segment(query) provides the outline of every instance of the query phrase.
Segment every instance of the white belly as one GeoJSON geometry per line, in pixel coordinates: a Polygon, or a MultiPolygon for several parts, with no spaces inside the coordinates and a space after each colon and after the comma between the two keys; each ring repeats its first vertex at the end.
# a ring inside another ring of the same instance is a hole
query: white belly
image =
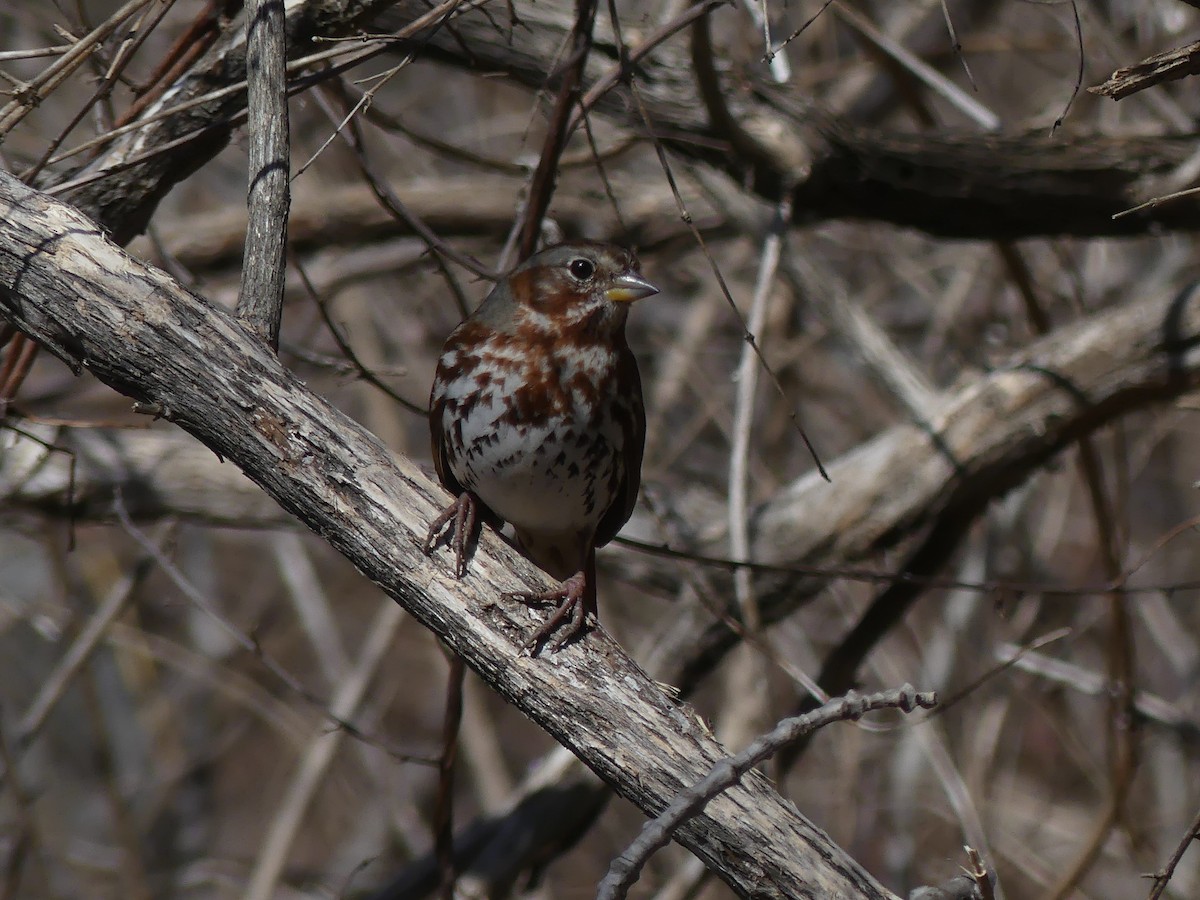
{"type": "Polygon", "coordinates": [[[488,507],[519,531],[546,534],[594,531],[609,504],[611,487],[618,482],[623,435],[607,408],[590,413],[578,407],[541,425],[507,423],[508,408],[495,396],[477,405],[461,419],[461,442],[451,467],[461,485],[475,492],[488,507]]]}

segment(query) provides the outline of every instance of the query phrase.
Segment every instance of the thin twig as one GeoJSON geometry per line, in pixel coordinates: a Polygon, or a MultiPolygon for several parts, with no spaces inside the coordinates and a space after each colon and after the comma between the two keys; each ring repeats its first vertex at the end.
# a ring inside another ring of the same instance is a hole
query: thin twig
{"type": "MultiPolygon", "coordinates": [[[[15,739],[19,747],[27,746],[40,731],[78,673],[90,659],[111,625],[122,613],[136,588],[140,585],[153,566],[154,556],[146,553],[129,567],[125,575],[115,584],[84,625],[53,670],[41,680],[40,688],[17,725],[15,739]]],[[[147,539],[157,548],[168,540],[175,529],[175,523],[169,521],[159,526],[147,539]]]]}
{"type": "Polygon", "coordinates": [[[449,651],[445,707],[443,718],[442,747],[438,769],[438,780],[434,822],[435,849],[440,877],[440,893],[443,900],[454,900],[457,875],[454,850],[453,788],[457,761],[459,733],[462,722],[465,667],[462,658],[449,651]]]}
{"type": "Polygon", "coordinates": [[[0,137],[6,135],[79,67],[84,64],[98,45],[109,37],[124,21],[155,0],[130,0],[102,23],[77,42],[64,54],[35,78],[16,92],[14,98],[0,108],[0,137]]]}
{"type": "Polygon", "coordinates": [[[1147,900],[1159,900],[1162,896],[1166,889],[1175,869],[1192,842],[1200,842],[1200,813],[1199,811],[1165,865],[1153,877],[1155,881],[1147,900]]]}
{"type": "Polygon", "coordinates": [[[221,32],[221,19],[226,7],[241,0],[207,0],[206,5],[187,28],[178,36],[140,87],[137,99],[124,110],[116,121],[116,126],[124,125],[137,119],[145,108],[158,100],[164,91],[182,75],[192,63],[205,53],[216,41],[221,32]]]}
{"type": "Polygon", "coordinates": [[[329,703],[304,686],[300,681],[263,650],[260,644],[240,629],[218,610],[215,604],[194,585],[171,560],[166,557],[144,532],[132,523],[119,490],[114,498],[113,508],[122,527],[150,556],[168,578],[199,611],[211,619],[235,644],[255,657],[286,688],[315,708],[331,722],[354,737],[379,747],[399,760],[436,766],[435,761],[425,756],[395,752],[383,742],[367,735],[359,728],[332,709],[329,703]]]}
{"type": "MultiPolygon", "coordinates": [[[[266,900],[277,895],[278,882],[291,847],[313,797],[321,786],[342,742],[343,734],[340,730],[330,730],[321,725],[315,731],[297,766],[295,774],[264,838],[244,896],[245,900],[266,900]]],[[[369,626],[362,646],[355,655],[355,663],[337,688],[330,703],[330,715],[343,719],[355,716],[377,671],[392,647],[397,630],[405,618],[404,610],[398,604],[383,602],[374,620],[369,626]]]]}
{"type": "Polygon", "coordinates": [[[610,90],[627,80],[629,71],[646,57],[661,44],[697,20],[706,16],[717,8],[731,4],[732,0],[700,0],[695,5],[688,8],[677,17],[654,30],[640,44],[628,50],[626,59],[598,78],[582,98],[569,127],[569,131],[573,131],[582,116],[588,112],[610,90]]]}
{"type": "Polygon", "coordinates": [[[39,174],[64,140],[89,111],[99,102],[110,98],[112,89],[137,51],[174,5],[174,0],[168,0],[157,8],[149,7],[142,11],[141,19],[132,26],[130,33],[119,49],[114,59],[98,85],[89,98],[46,147],[36,164],[22,173],[23,180],[30,182],[39,174]],[[156,13],[153,20],[148,27],[144,27],[144,21],[152,12],[156,13]]]}
{"type": "Polygon", "coordinates": [[[0,62],[60,55],[71,50],[74,44],[65,44],[47,47],[23,50],[0,51],[0,62]]]}
{"type": "MultiPolygon", "coordinates": [[[[708,112],[711,124],[737,151],[755,166],[769,170],[778,168],[773,148],[766,145],[742,126],[729,108],[717,70],[709,26],[709,16],[702,16],[693,21],[691,31],[691,54],[698,90],[708,112]]],[[[774,369],[770,366],[751,332],[701,234],[687,211],[661,142],[655,137],[654,146],[681,215],[710,265],[722,293],[735,316],[742,333],[742,339],[751,347],[782,401],[791,421],[823,479],[830,480],[817,451],[802,425],[797,412],[774,369]]],[[[635,82],[631,82],[631,89],[646,128],[653,134],[649,114],[635,82]]]]}
{"type": "Polygon", "coordinates": [[[773,56],[781,52],[786,46],[797,38],[807,30],[828,8],[833,2],[833,0],[826,0],[813,14],[776,46],[768,48],[768,51],[764,58],[764,61],[770,62],[773,56]]]}
{"type": "Polygon", "coordinates": [[[562,155],[570,134],[571,114],[579,102],[584,71],[591,46],[597,5],[596,0],[576,0],[576,15],[570,38],[570,54],[563,68],[562,81],[558,91],[538,164],[533,176],[525,209],[518,249],[519,260],[524,260],[536,251],[541,231],[542,221],[552,198],[557,178],[558,162],[562,155]]]}
{"type": "MultiPolygon", "coordinates": [[[[325,49],[288,62],[287,71],[290,77],[318,63],[337,61],[333,67],[309,75],[290,86],[289,93],[294,94],[388,51],[398,41],[407,40],[441,19],[448,10],[454,10],[455,17],[483,6],[491,0],[443,0],[439,4],[391,35],[325,49]]],[[[146,126],[246,90],[246,80],[240,80],[177,104],[156,109],[145,116],[86,141],[48,160],[49,166],[99,146],[111,143],[113,139],[141,129],[146,126]]],[[[47,193],[62,193],[154,156],[159,148],[153,148],[138,156],[123,160],[120,168],[115,167],[46,189],[47,193]]],[[[229,128],[245,120],[244,112],[223,122],[211,122],[171,143],[172,147],[210,132],[216,128],[229,128]]]]}
{"type": "Polygon", "coordinates": [[[990,872],[980,853],[976,849],[965,845],[964,850],[968,856],[969,866],[966,873],[975,881],[979,894],[980,900],[995,900],[995,889],[993,883],[994,873],[990,872]]]}
{"type": "Polygon", "coordinates": [[[740,752],[717,763],[704,779],[677,795],[660,815],[645,824],[637,839],[611,864],[597,891],[597,900],[621,900],[638,876],[641,869],[654,851],[665,845],[680,826],[703,809],[712,799],[737,782],[750,770],[788,745],[836,721],[854,721],[868,712],[892,707],[908,713],[918,708],[931,709],[937,705],[937,695],[932,692],[919,692],[907,684],[898,689],[862,696],[850,692],[810,713],[783,720],[768,734],[756,740],[740,752]]]}
{"type": "Polygon", "coordinates": [[[1063,123],[1081,89],[1084,75],[1085,56],[1080,15],[1076,0],[1070,0],[1074,21],[1074,30],[1077,46],[1077,75],[1071,94],[1063,111],[1053,124],[1050,130],[1051,137],[1063,123]]]}
{"type": "Polygon", "coordinates": [[[365,364],[359,358],[340,329],[331,317],[325,300],[317,291],[302,264],[293,256],[292,264],[299,276],[307,294],[317,307],[319,314],[341,352],[361,379],[384,393],[410,412],[427,417],[429,413],[427,407],[406,399],[385,383],[365,364]]]}
{"type": "MultiPolygon", "coordinates": [[[[1108,659],[1110,698],[1107,723],[1110,776],[1109,792],[1102,812],[1074,861],[1066,866],[1047,896],[1053,900],[1062,900],[1070,895],[1096,861],[1109,835],[1120,819],[1136,770],[1136,743],[1134,737],[1135,683],[1134,649],[1127,597],[1122,589],[1121,542],[1116,523],[1117,513],[1107,488],[1102,459],[1093,438],[1087,434],[1076,441],[1080,474],[1086,489],[1100,556],[1105,574],[1114,588],[1107,593],[1109,610],[1108,659]]],[[[1000,247],[1016,277],[1026,308],[1026,314],[1035,333],[1043,335],[1050,333],[1051,322],[1027,272],[1022,258],[1014,246],[1002,243],[1000,247]]],[[[1072,1],[1078,27],[1078,10],[1072,1]]]]}
{"type": "MultiPolygon", "coordinates": [[[[490,280],[496,280],[497,274],[473,257],[461,252],[440,238],[420,216],[412,212],[391,187],[368,154],[365,140],[358,122],[351,116],[346,127],[338,132],[351,149],[361,174],[382,208],[397,220],[412,230],[426,245],[453,298],[460,316],[464,318],[468,315],[471,304],[462,286],[446,261],[452,261],[478,276],[490,280]]],[[[348,98],[342,97],[343,103],[348,103],[348,98]]]]}
{"type": "Polygon", "coordinates": [[[35,805],[37,799],[23,784],[22,772],[17,768],[15,748],[10,747],[9,737],[4,730],[5,721],[0,716],[0,782],[4,785],[5,793],[12,798],[12,814],[7,829],[10,835],[8,856],[0,885],[0,900],[19,900],[22,887],[26,896],[35,891],[30,881],[36,877],[41,896],[52,897],[46,850],[44,846],[35,805]],[[24,877],[25,862],[30,855],[38,862],[30,879],[24,877]]]}
{"type": "Polygon", "coordinates": [[[961,89],[942,74],[882,32],[866,17],[845,4],[837,4],[833,8],[837,16],[849,25],[865,39],[892,58],[933,91],[986,131],[995,132],[1001,127],[1001,121],[998,115],[961,89]]]}
{"type": "MultiPolygon", "coordinates": [[[[951,577],[850,566],[830,566],[766,563],[740,560],[672,548],[669,544],[645,541],[620,535],[613,542],[648,554],[731,571],[744,568],[757,573],[816,577],[877,584],[908,584],[941,589],[963,589],[988,594],[1004,594],[1011,595],[1032,594],[1053,597],[1086,597],[1106,594],[1118,589],[1127,595],[1173,593],[1200,591],[1200,580],[1181,580],[1126,587],[1125,580],[1148,561],[1149,557],[1123,571],[1114,581],[1072,585],[1056,585],[1050,582],[1021,581],[1004,579],[974,581],[951,577]]],[[[1177,535],[1190,532],[1200,523],[1194,518],[1171,530],[1177,535]]]]}
{"type": "Polygon", "coordinates": [[[23,334],[15,333],[4,351],[4,357],[0,364],[0,421],[5,418],[11,403],[15,399],[17,392],[29,373],[38,354],[39,345],[23,334]]]}
{"type": "MultiPolygon", "coordinates": [[[[749,522],[748,465],[758,380],[758,364],[751,345],[748,341],[743,347],[735,379],[736,386],[732,427],[733,441],[730,452],[728,512],[730,555],[735,559],[749,559],[751,551],[749,522]]],[[[776,208],[773,221],[764,241],[747,327],[751,334],[762,335],[768,302],[776,277],[783,245],[791,217],[791,200],[787,196],[776,208]]],[[[741,567],[734,572],[735,596],[748,633],[757,633],[761,626],[750,570],[741,567]]]]}
{"type": "Polygon", "coordinates": [[[974,91],[978,92],[978,86],[967,63],[961,42],[958,37],[948,5],[946,0],[940,0],[944,19],[951,42],[951,50],[959,60],[968,81],[974,91]]]}

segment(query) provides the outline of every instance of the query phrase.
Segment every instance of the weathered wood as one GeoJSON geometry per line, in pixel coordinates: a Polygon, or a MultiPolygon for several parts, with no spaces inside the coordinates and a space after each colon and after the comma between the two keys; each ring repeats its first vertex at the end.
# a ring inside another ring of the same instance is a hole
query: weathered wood
{"type": "MultiPolygon", "coordinates": [[[[780,562],[836,565],[861,561],[961,504],[997,497],[1026,478],[1072,440],[1122,416],[1171,399],[1200,384],[1200,298],[1190,290],[1173,297],[1134,298],[1061,329],[1017,353],[1006,366],[966,381],[939,397],[929,422],[937,427],[937,437],[916,424],[897,425],[831,463],[833,485],[808,475],[761,507],[755,517],[756,557],[780,562]]],[[[242,524],[278,525],[284,516],[233,468],[177,435],[129,433],[106,436],[84,431],[71,437],[81,455],[79,496],[83,515],[104,513],[103,498],[124,476],[130,507],[146,515],[169,513],[221,521],[244,516],[242,524]],[[116,460],[115,471],[105,471],[105,460],[116,460]]],[[[26,461],[10,450],[0,465],[0,495],[17,504],[65,509],[66,460],[18,445],[26,461]]],[[[682,651],[656,677],[684,685],[712,664],[734,640],[724,624],[672,636],[682,651]]],[[[766,615],[773,620],[785,615],[827,582],[813,578],[767,597],[766,615]]],[[[140,321],[138,297],[152,293],[142,280],[142,289],[122,296],[120,283],[113,287],[132,321],[140,321]]],[[[23,232],[31,253],[33,236],[10,214],[4,229],[23,232]]],[[[132,372],[148,364],[145,351],[130,347],[132,372]]],[[[207,376],[228,380],[236,362],[228,360],[207,376]]],[[[430,564],[409,551],[405,558],[423,574],[430,564]]],[[[163,317],[161,301],[146,307],[151,322],[163,317]]],[[[44,314],[66,302],[48,294],[44,314]]],[[[522,567],[503,546],[491,544],[516,568],[522,567]]],[[[70,254],[56,243],[50,249],[69,262],[70,254]]],[[[442,574],[438,583],[451,592],[456,586],[442,574]]],[[[206,366],[203,360],[191,359],[189,371],[206,366]]],[[[512,578],[489,567],[507,585],[512,578]]],[[[420,495],[432,489],[420,478],[420,495]]],[[[513,628],[531,627],[521,617],[513,628]]],[[[241,341],[250,340],[227,323],[241,341]]],[[[193,344],[179,333],[173,339],[193,344]]]]}
{"type": "MultiPolygon", "coordinates": [[[[427,559],[420,550],[427,524],[444,504],[445,496],[411,461],[394,458],[375,437],[307,389],[229,315],[180,287],[168,276],[127,256],[81,213],[0,173],[0,313],[76,369],[86,369],[117,390],[151,405],[242,470],[287,510],[324,538],[425,625],[433,630],[490,685],[581,758],[623,797],[655,814],[683,787],[699,781],[725,753],[693,714],[675,704],[599,629],[558,654],[531,659],[517,652],[536,620],[524,606],[501,600],[499,592],[546,587],[548,579],[492,533],[485,534],[465,579],[456,582],[443,555],[427,559]]],[[[766,778],[754,772],[681,829],[677,837],[744,897],[882,898],[891,896],[775,791],[766,778]]]]}
{"type": "Polygon", "coordinates": [[[285,284],[285,258],[290,200],[290,138],[287,87],[284,0],[251,0],[247,8],[247,98],[249,142],[248,222],[240,294],[237,307],[238,317],[274,350],[278,348],[285,284]]]}
{"type": "Polygon", "coordinates": [[[295,520],[234,467],[223,463],[212,451],[176,429],[130,430],[92,428],[76,429],[16,423],[22,431],[0,430],[0,507],[51,516],[70,517],[79,522],[111,519],[114,491],[119,490],[130,515],[141,520],[168,517],[215,526],[280,528],[295,524],[295,520]]]}
{"type": "MultiPolygon", "coordinates": [[[[829,568],[863,563],[908,538],[952,523],[940,554],[952,554],[968,523],[1073,442],[1126,415],[1177,398],[1200,385],[1200,288],[1193,284],[1175,295],[1131,298],[1124,303],[1062,328],[1016,352],[1006,366],[963,382],[943,394],[928,422],[896,424],[836,459],[828,467],[832,484],[812,472],[795,480],[758,509],[754,522],[753,558],[761,562],[829,568]]],[[[739,640],[724,623],[713,623],[684,637],[683,668],[658,674],[673,684],[689,685],[706,672],[739,640]]],[[[829,584],[831,575],[809,577],[763,576],[758,586],[763,621],[774,623],[790,615],[829,584]]]]}
{"type": "Polygon", "coordinates": [[[1160,83],[1177,80],[1200,73],[1200,42],[1195,42],[1160,53],[1132,65],[1116,69],[1105,82],[1088,88],[1089,92],[1111,97],[1115,100],[1120,100],[1160,83]]]}
{"type": "Polygon", "coordinates": [[[1177,397],[1200,384],[1200,289],[1192,286],[1172,296],[1130,298],[1125,303],[1062,328],[1014,354],[1008,364],[945,393],[929,422],[894,426],[830,464],[831,486],[812,473],[797,480],[763,507],[757,519],[755,557],[762,560],[855,561],[877,552],[953,508],[1001,496],[1066,446],[1120,416],[1177,397]]]}

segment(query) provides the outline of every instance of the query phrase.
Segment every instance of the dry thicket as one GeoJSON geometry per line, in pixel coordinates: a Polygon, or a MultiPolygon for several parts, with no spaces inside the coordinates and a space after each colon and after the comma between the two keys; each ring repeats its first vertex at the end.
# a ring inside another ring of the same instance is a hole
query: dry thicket
{"type": "Polygon", "coordinates": [[[1183,191],[1198,179],[1192,2],[683,2],[528,0],[133,0],[52,4],[11,0],[0,9],[0,860],[0,898],[590,896],[648,816],[776,723],[853,689],[938,691],[937,710],[875,711],[792,741],[674,831],[678,843],[650,856],[630,897],[893,897],[932,884],[926,897],[1200,897],[1200,725],[1194,432],[1200,382],[1200,296],[1191,288],[1200,206],[1183,191]],[[649,428],[642,500],[622,539],[601,554],[601,629],[553,656],[516,655],[538,618],[498,594],[547,580],[494,534],[485,535],[465,580],[419,547],[445,496],[430,480],[424,405],[440,341],[506,265],[555,234],[634,244],[662,295],[636,306],[630,336],[646,382],[649,428]],[[975,849],[996,883],[958,877],[975,849]]]}

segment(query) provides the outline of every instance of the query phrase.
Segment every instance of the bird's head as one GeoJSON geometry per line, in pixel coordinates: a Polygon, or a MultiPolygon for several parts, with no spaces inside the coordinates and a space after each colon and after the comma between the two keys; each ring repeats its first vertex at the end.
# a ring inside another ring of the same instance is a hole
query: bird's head
{"type": "Polygon", "coordinates": [[[589,242],[572,242],[551,246],[535,254],[515,269],[493,292],[511,304],[509,311],[521,324],[551,331],[565,332],[580,329],[599,334],[619,332],[623,327],[630,303],[657,293],[658,289],[641,275],[636,257],[629,251],[614,245],[589,242]]]}

